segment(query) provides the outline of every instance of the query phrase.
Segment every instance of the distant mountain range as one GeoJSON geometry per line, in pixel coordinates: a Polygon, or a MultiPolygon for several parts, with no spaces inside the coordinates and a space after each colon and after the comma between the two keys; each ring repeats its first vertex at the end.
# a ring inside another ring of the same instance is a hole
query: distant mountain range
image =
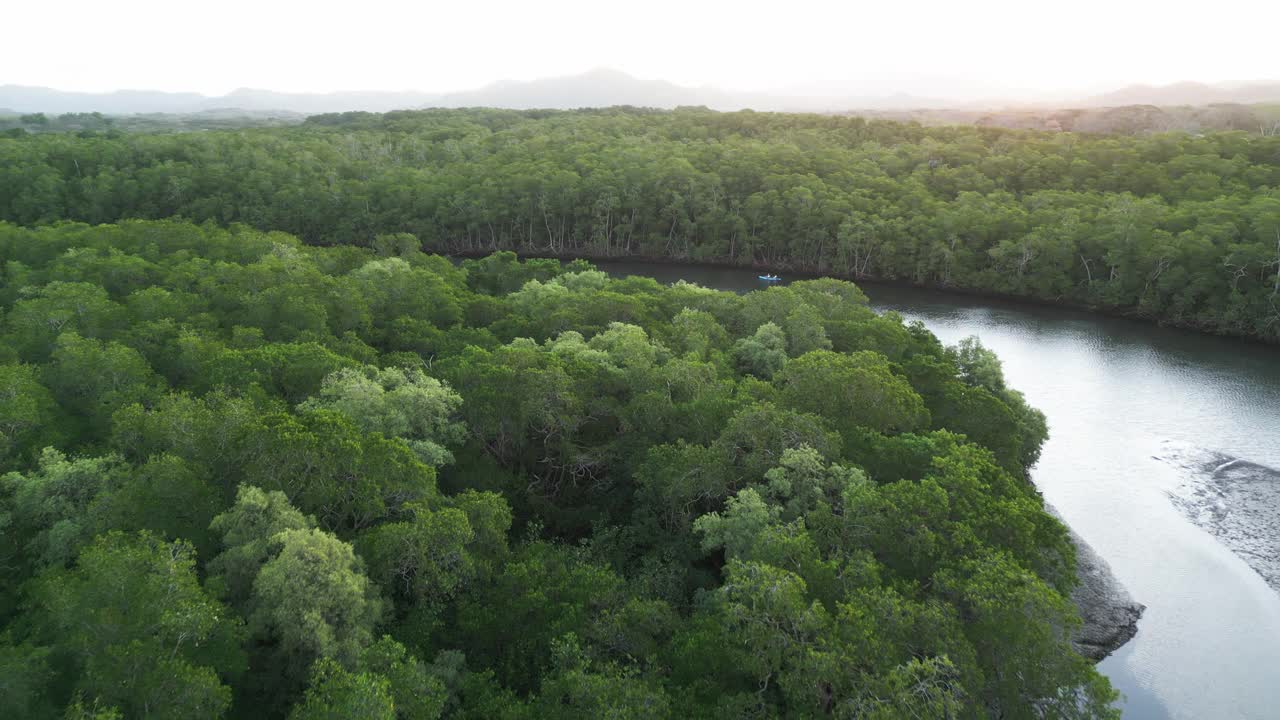
{"type": "MultiPolygon", "coordinates": [[[[576,108],[621,105],[667,108],[698,105],[720,110],[742,109],[835,112],[853,110],[899,110],[929,108],[994,108],[1028,103],[1004,100],[980,102],[899,94],[887,96],[830,95],[738,92],[709,87],[688,87],[661,80],[643,80],[616,70],[599,69],[576,75],[519,82],[506,80],[469,91],[449,93],[358,91],[311,94],[241,88],[223,96],[138,90],[124,90],[107,93],[66,92],[43,87],[0,85],[0,107],[19,113],[99,112],[114,115],[150,113],[189,114],[231,109],[259,114],[271,112],[309,114],[355,110],[377,112],[428,107],[576,108]]],[[[1058,107],[1094,107],[1140,105],[1204,105],[1216,103],[1280,102],[1280,82],[1233,86],[1180,83],[1161,87],[1131,86],[1098,96],[1054,103],[1058,107]]]]}
{"type": "Polygon", "coordinates": [[[22,113],[43,112],[49,114],[92,112],[114,115],[160,113],[186,114],[231,109],[256,112],[273,111],[308,114],[352,110],[364,110],[380,112],[429,104],[436,96],[423,93],[397,92],[342,92],[322,94],[289,93],[243,88],[222,96],[156,91],[124,90],[107,93],[68,92],[42,87],[3,85],[0,89],[0,106],[22,113]]]}
{"type": "Polygon", "coordinates": [[[728,91],[712,87],[688,87],[661,80],[643,80],[616,70],[596,69],[582,74],[529,81],[501,81],[472,90],[448,93],[356,91],[310,94],[243,88],[221,96],[136,90],[124,90],[107,93],[68,92],[43,87],[0,85],[0,107],[21,113],[99,112],[112,115],[154,113],[188,114],[231,109],[260,113],[272,111],[307,114],[360,110],[373,112],[430,107],[496,107],[518,109],[541,108],[564,109],[621,105],[666,108],[682,106],[704,106],[719,110],[755,109],[824,112],[854,108],[899,109],[947,106],[949,101],[905,94],[843,97],[796,94],[728,91]]]}
{"type": "Polygon", "coordinates": [[[794,94],[729,91],[713,87],[688,87],[661,80],[642,80],[617,70],[597,69],[578,75],[522,82],[506,81],[492,84],[479,89],[439,96],[434,104],[444,107],[499,107],[519,109],[538,108],[564,109],[624,105],[665,108],[685,106],[704,106],[719,110],[753,109],[758,110],[829,111],[855,107],[894,109],[927,106],[942,101],[903,94],[890,96],[834,97],[794,94]]]}
{"type": "Polygon", "coordinates": [[[1213,85],[1191,82],[1182,82],[1163,86],[1135,85],[1085,99],[1080,105],[1092,107],[1115,107],[1137,105],[1176,106],[1200,106],[1216,104],[1247,104],[1280,102],[1280,82],[1272,82],[1230,85],[1213,85]]]}

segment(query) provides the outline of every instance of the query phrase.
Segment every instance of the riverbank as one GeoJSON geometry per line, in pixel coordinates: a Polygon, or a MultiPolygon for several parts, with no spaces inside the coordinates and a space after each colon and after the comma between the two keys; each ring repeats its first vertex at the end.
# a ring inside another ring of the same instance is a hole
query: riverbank
{"type": "MultiPolygon", "coordinates": [[[[1102,660],[1134,637],[1145,606],[1135,601],[1108,564],[1053,507],[1046,508],[1067,526],[1077,550],[1077,584],[1071,597],[1084,623],[1073,633],[1072,642],[1078,653],[1095,662],[1102,660]]],[[[685,279],[722,290],[746,292],[763,286],[756,278],[756,272],[740,267],[708,264],[699,266],[677,263],[660,263],[640,264],[627,261],[619,262],[603,258],[595,258],[601,269],[616,275],[637,275],[654,278],[663,284],[685,279]]]]}
{"type": "Polygon", "coordinates": [[[636,255],[603,255],[595,253],[569,253],[525,252],[504,248],[497,250],[471,251],[427,250],[453,258],[481,258],[500,251],[516,252],[522,258],[556,259],[565,262],[576,260],[605,263],[645,263],[658,265],[745,271],[784,276],[783,280],[798,279],[836,278],[856,283],[894,288],[925,290],[951,293],[976,299],[1028,306],[1073,310],[1150,325],[1179,329],[1271,347],[1280,346],[1280,337],[1269,339],[1199,323],[1158,318],[1142,312],[1136,308],[1091,304],[1021,295],[961,286],[916,282],[904,279],[863,276],[789,263],[741,263],[715,258],[691,260],[661,256],[636,255]]]}
{"type": "MultiPolygon", "coordinates": [[[[1242,557],[1188,519],[1170,500],[1187,473],[1163,459],[1172,444],[1188,451],[1209,448],[1271,468],[1280,468],[1280,436],[1266,429],[1280,427],[1280,370],[1275,347],[1031,303],[985,301],[952,293],[868,283],[863,286],[877,312],[891,310],[922,323],[947,345],[977,334],[1002,359],[1007,383],[1025,393],[1028,402],[1046,413],[1051,433],[1031,477],[1045,499],[1102,558],[1131,595],[1146,605],[1137,634],[1097,665],[1126,699],[1121,704],[1126,720],[1270,719],[1280,705],[1280,686],[1272,677],[1280,662],[1280,596],[1242,557]]],[[[604,261],[599,266],[614,276],[650,276],[665,284],[682,280],[717,289],[744,292],[762,287],[750,269],[604,261]]]]}
{"type": "MultiPolygon", "coordinates": [[[[1078,584],[1071,594],[1071,598],[1081,614],[1082,624],[1072,638],[1073,646],[1079,654],[1095,662],[1099,662],[1129,642],[1138,633],[1138,623],[1147,607],[1135,601],[1115,575],[1109,564],[1076,532],[1068,525],[1069,535],[1077,550],[1077,563],[1076,572],[1078,584]]],[[[1066,523],[1053,507],[1047,506],[1048,511],[1066,523]]]]}

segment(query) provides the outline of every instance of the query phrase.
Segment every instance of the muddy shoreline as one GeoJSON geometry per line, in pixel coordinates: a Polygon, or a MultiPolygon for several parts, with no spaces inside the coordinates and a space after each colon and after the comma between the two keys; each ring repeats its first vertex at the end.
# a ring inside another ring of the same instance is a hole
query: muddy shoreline
{"type": "Polygon", "coordinates": [[[1280,470],[1237,457],[1208,450],[1186,452],[1170,448],[1159,457],[1184,472],[1184,481],[1170,496],[1171,501],[1189,520],[1214,536],[1262,577],[1270,587],[1280,593],[1280,470]]]}

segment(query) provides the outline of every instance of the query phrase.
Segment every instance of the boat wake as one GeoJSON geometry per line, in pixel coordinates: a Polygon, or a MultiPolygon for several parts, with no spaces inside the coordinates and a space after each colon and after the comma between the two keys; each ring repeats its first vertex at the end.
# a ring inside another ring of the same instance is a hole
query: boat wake
{"type": "Polygon", "coordinates": [[[1213,535],[1259,573],[1274,590],[1280,593],[1280,470],[1210,450],[1181,448],[1168,443],[1157,458],[1179,470],[1183,480],[1169,495],[1172,502],[1190,520],[1213,535]]]}

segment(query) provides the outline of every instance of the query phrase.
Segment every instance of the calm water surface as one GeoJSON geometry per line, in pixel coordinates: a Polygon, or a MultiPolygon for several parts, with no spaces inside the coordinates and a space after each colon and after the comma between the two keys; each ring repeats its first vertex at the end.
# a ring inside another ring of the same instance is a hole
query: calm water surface
{"type": "MultiPolygon", "coordinates": [[[[1051,433],[1033,477],[1047,499],[1106,560],[1137,600],[1148,606],[1135,639],[1099,666],[1125,695],[1126,718],[1280,718],[1280,597],[1256,572],[1212,536],[1187,520],[1170,501],[1189,472],[1167,458],[1207,452],[1221,453],[1280,469],[1280,350],[1085,313],[992,301],[932,291],[865,285],[874,307],[921,321],[947,344],[973,334],[1000,354],[1008,381],[1047,415],[1051,433]]],[[[766,286],[747,270],[634,263],[600,263],[610,273],[646,275],[667,283],[682,279],[715,288],[743,291],[766,286]]]]}

